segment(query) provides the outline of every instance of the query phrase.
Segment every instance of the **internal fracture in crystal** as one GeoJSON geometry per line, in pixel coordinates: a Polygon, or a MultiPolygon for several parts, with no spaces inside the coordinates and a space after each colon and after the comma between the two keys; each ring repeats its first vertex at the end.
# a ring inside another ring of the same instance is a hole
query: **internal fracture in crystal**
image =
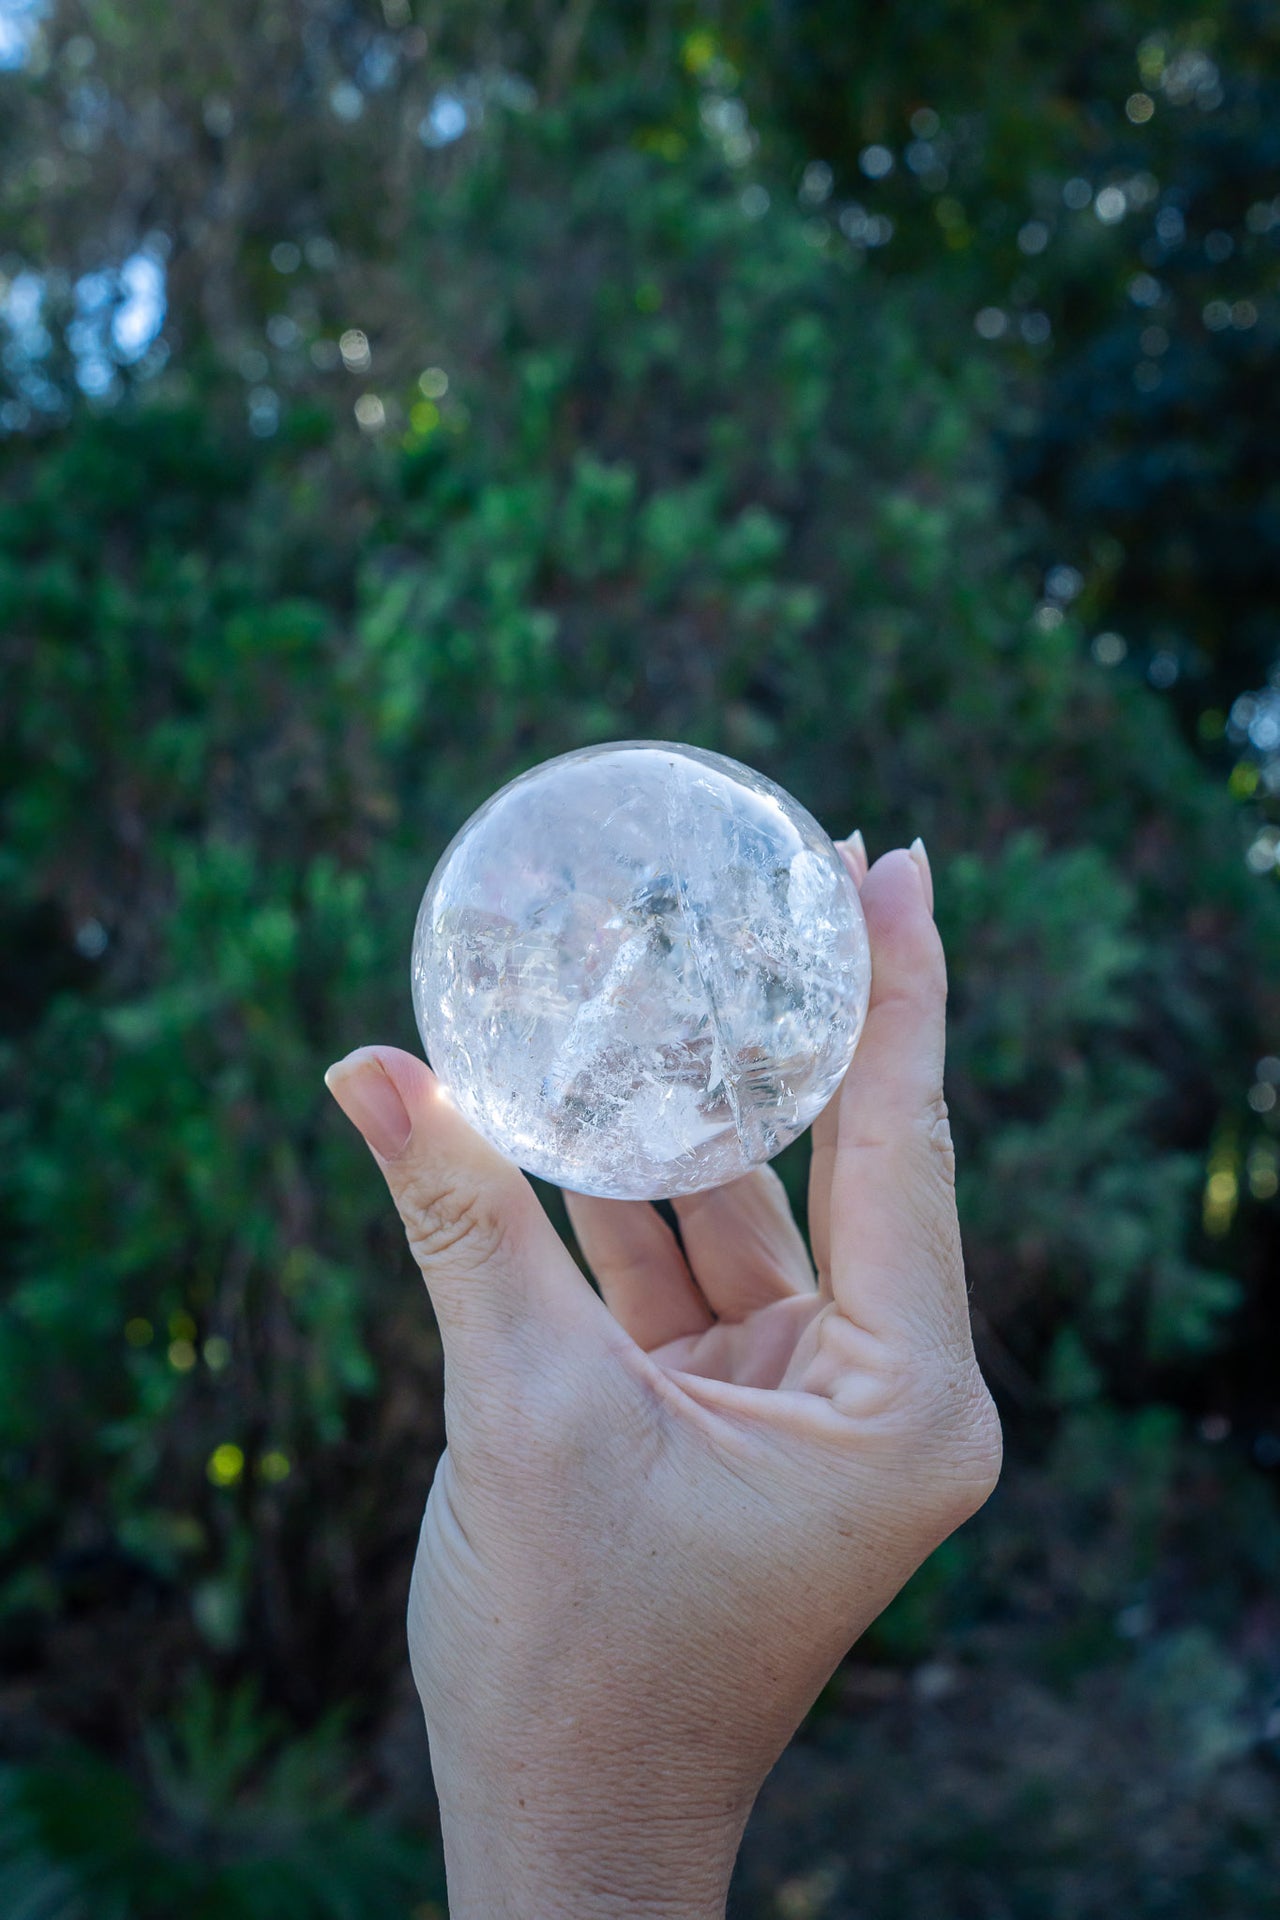
{"type": "Polygon", "coordinates": [[[543,763],[499,791],[467,823],[444,854],[422,899],[413,948],[413,995],[418,1022],[431,1066],[471,1124],[524,1170],[575,1191],[631,1199],[667,1198],[721,1184],[772,1158],[816,1118],[845,1074],[864,1022],[870,986],[869,946],[856,888],[833,844],[814,819],[781,788],[733,760],[687,746],[641,741],[591,748],[543,763]]]}

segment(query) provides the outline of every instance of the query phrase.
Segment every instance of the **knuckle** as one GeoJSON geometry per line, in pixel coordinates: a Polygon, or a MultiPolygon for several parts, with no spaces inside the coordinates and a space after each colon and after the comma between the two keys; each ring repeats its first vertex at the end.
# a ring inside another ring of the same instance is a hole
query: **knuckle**
{"type": "Polygon", "coordinates": [[[964,1506],[963,1518],[976,1511],[992,1493],[1000,1477],[1003,1457],[1002,1431],[997,1409],[974,1361],[959,1398],[949,1457],[953,1467],[953,1482],[964,1506]]]}
{"type": "Polygon", "coordinates": [[[928,1141],[947,1186],[954,1187],[956,1175],[956,1159],[948,1106],[940,1090],[931,1103],[927,1116],[928,1141]]]}
{"type": "MultiPolygon", "coordinates": [[[[981,1376],[969,1342],[959,1339],[923,1352],[908,1342],[885,1343],[878,1354],[861,1351],[852,1370],[842,1372],[830,1398],[849,1423],[846,1442],[861,1469],[872,1466],[892,1531],[897,1537],[913,1541],[922,1558],[980,1510],[997,1485],[1002,1463],[1002,1436],[996,1408],[981,1376]]],[[[865,1514],[868,1484],[862,1470],[849,1478],[848,1494],[855,1517],[865,1514]]],[[[850,1354],[837,1356],[847,1364],[850,1354]]]]}
{"type": "Polygon", "coordinates": [[[864,1436],[870,1428],[893,1460],[910,1471],[909,1505],[918,1520],[940,1539],[977,1511],[995,1488],[1003,1459],[1000,1420],[966,1336],[924,1350],[909,1344],[883,1352],[869,1381],[865,1375],[856,1392],[837,1395],[848,1411],[857,1413],[864,1436]]]}
{"type": "Polygon", "coordinates": [[[1002,1461],[1002,1435],[997,1411],[971,1353],[964,1365],[936,1364],[917,1410],[920,1440],[927,1443],[931,1470],[922,1488],[930,1515],[949,1531],[973,1515],[985,1502],[998,1482],[1002,1461]]]}
{"type": "Polygon", "coordinates": [[[413,1173],[398,1199],[410,1249],[421,1268],[462,1257],[470,1264],[481,1264],[497,1256],[505,1247],[507,1230],[502,1211],[492,1196],[468,1182],[451,1178],[445,1170],[413,1173]]]}

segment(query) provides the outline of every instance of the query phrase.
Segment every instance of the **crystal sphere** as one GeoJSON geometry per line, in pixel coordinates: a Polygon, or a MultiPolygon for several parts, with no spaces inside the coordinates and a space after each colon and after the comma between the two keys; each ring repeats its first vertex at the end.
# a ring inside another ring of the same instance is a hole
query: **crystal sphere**
{"type": "Polygon", "coordinates": [[[415,1011],[429,1061],[469,1123],[521,1168],[575,1191],[632,1200],[682,1195],[727,1182],[775,1155],[815,1119],[843,1077],[862,1029],[870,988],[870,950],[856,886],[830,839],[809,813],[777,785],[729,758],[687,746],[641,740],[593,747],[547,761],[506,785],[475,813],[443,854],[424,895],[415,930],[412,972],[415,1011]]]}

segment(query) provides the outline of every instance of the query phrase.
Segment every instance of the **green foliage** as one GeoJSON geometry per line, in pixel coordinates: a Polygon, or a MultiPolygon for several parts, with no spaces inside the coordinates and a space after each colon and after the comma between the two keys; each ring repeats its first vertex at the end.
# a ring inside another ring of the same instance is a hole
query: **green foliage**
{"type": "Polygon", "coordinates": [[[282,1725],[260,1712],[251,1690],[242,1686],[221,1701],[209,1682],[196,1682],[175,1712],[171,1727],[146,1730],[137,1769],[130,1772],[83,1749],[0,1773],[0,1890],[13,1920],[166,1920],[178,1913],[206,1920],[363,1920],[423,1892],[428,1866],[421,1850],[346,1810],[349,1763],[334,1722],[281,1745],[282,1725]]]}
{"type": "Polygon", "coordinates": [[[1119,628],[1140,671],[1161,655],[1156,685],[1173,688],[1189,732],[1197,716],[1264,680],[1280,639],[1268,606],[1277,553],[1265,455],[1276,429],[1265,371],[1275,351],[1271,308],[1280,274],[1280,230],[1269,189],[1279,96],[1276,17],[1246,0],[1206,8],[1177,0],[1087,3],[1064,14],[1018,5],[921,7],[906,21],[864,6],[773,7],[742,0],[726,9],[700,69],[707,94],[740,93],[776,163],[783,162],[828,237],[888,276],[921,272],[950,290],[971,323],[981,313],[989,352],[1017,371],[1035,405],[1009,412],[1004,423],[1015,495],[1049,510],[1038,543],[1046,565],[1067,560],[1081,571],[1081,603],[1097,626],[1119,628]],[[860,160],[873,143],[889,157],[888,171],[869,174],[860,160]],[[868,243],[869,221],[893,223],[887,243],[868,243]]]}
{"type": "Polygon", "coordinates": [[[1129,1143],[1162,1095],[1162,1075],[1121,1037],[1139,1025],[1148,958],[1137,930],[1133,894],[1094,847],[1053,855],[1033,834],[1014,837],[988,866],[966,855],[952,868],[953,938],[966,962],[956,1008],[966,1048],[953,1074],[954,1096],[987,1141],[961,1172],[962,1217],[973,1232],[1018,1271],[1021,1286],[1036,1269],[1038,1304],[1055,1285],[1080,1325],[1063,1327],[1054,1356],[1063,1364],[1062,1336],[1071,1335],[1083,1360],[1087,1347],[1131,1360],[1143,1350],[1158,1362],[1209,1344],[1239,1296],[1232,1279],[1187,1257],[1187,1224],[1197,1202],[1201,1170],[1197,1156],[1167,1152],[1159,1162],[1132,1153],[1129,1143]]]}

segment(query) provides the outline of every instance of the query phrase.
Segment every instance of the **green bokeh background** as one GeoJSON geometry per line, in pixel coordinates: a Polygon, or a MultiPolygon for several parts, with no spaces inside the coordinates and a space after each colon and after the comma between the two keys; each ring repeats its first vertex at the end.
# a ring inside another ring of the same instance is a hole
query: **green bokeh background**
{"type": "MultiPolygon", "coordinates": [[[[979,1354],[1006,1421],[1009,1466],[990,1506],[926,1566],[837,1674],[760,1801],[733,1890],[736,1920],[1257,1920],[1280,1875],[1280,678],[1280,387],[1280,23],[1262,5],[994,4],[654,0],[230,0],[222,6],[0,3],[0,1487],[0,1912],[30,1920],[354,1920],[444,1913],[438,1834],[401,1625],[417,1524],[441,1439],[439,1346],[379,1179],[321,1088],[327,1062],[370,1038],[414,1045],[406,961],[416,903],[446,839],[498,783],[545,756],[611,737],[681,738],[748,760],[873,851],[925,835],[953,977],[949,1079],[979,1354]]],[[[806,1144],[780,1163],[800,1203],[806,1144]]]]}

